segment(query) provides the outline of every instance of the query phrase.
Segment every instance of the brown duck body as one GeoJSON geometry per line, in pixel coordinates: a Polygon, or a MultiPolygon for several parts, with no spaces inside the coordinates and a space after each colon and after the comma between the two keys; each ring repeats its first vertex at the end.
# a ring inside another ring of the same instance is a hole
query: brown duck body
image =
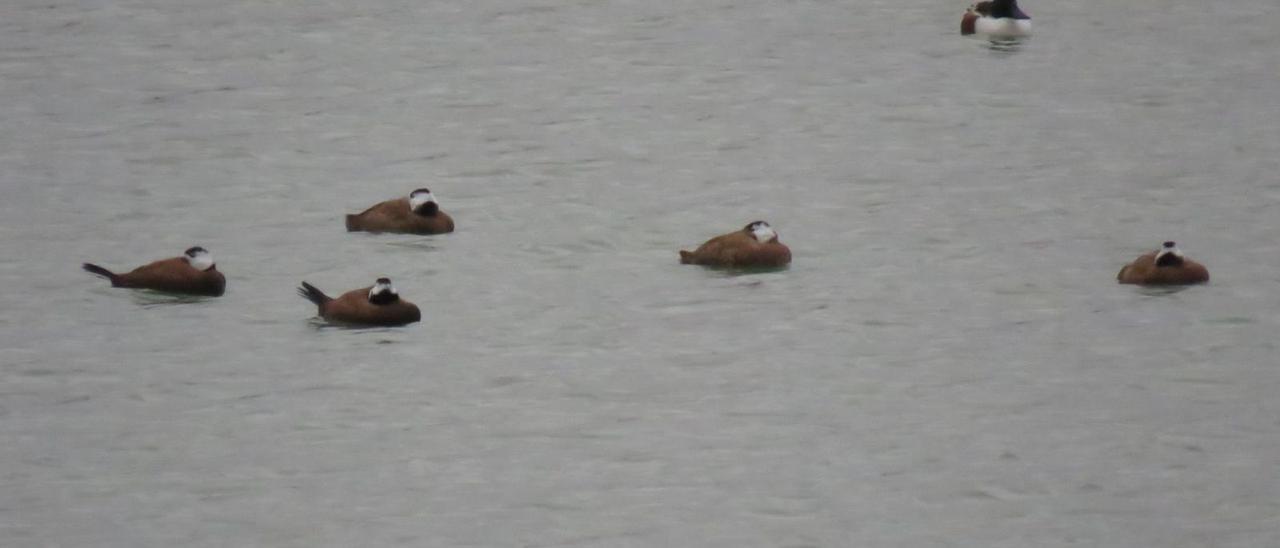
{"type": "Polygon", "coordinates": [[[712,238],[691,252],[680,250],[681,263],[725,267],[780,267],[789,264],[791,260],[791,252],[787,246],[779,242],[776,237],[768,242],[758,241],[745,229],[712,238]]]}
{"type": "Polygon", "coordinates": [[[425,215],[411,210],[409,198],[400,198],[379,203],[358,214],[346,215],[346,227],[348,231],[384,232],[422,234],[433,234],[448,233],[454,231],[454,223],[451,217],[442,211],[436,210],[433,214],[425,215]]]}
{"type": "Polygon", "coordinates": [[[1122,284],[1155,285],[1184,285],[1209,282],[1209,274],[1206,268],[1200,263],[1183,258],[1178,265],[1158,266],[1156,260],[1159,251],[1153,251],[1142,255],[1129,264],[1122,267],[1117,276],[1118,282],[1122,284]]]}
{"type": "Polygon", "coordinates": [[[327,321],[359,325],[393,326],[406,324],[420,321],[421,315],[419,308],[412,303],[398,298],[393,302],[385,304],[374,304],[368,299],[373,286],[349,291],[336,298],[329,297],[318,289],[306,282],[302,282],[299,294],[318,305],[318,314],[327,321]]]}
{"type": "Polygon", "coordinates": [[[989,15],[991,11],[991,2],[990,1],[979,2],[970,7],[965,13],[962,18],[961,31],[962,35],[971,35],[975,33],[975,26],[977,19],[984,15],[989,15]]]}
{"type": "Polygon", "coordinates": [[[110,281],[113,287],[148,289],[165,292],[209,296],[221,296],[225,290],[225,276],[213,266],[203,271],[192,267],[182,256],[157,261],[138,267],[127,273],[117,274],[97,265],[86,263],[82,267],[87,271],[105,277],[110,281]]]}

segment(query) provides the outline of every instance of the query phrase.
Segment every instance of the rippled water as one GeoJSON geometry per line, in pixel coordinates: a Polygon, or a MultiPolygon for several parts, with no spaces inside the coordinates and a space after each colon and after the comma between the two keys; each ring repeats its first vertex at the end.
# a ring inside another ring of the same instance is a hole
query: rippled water
{"type": "Polygon", "coordinates": [[[1273,0],[1061,3],[1023,1],[1037,34],[1021,44],[993,44],[957,36],[963,2],[356,2],[18,2],[0,9],[0,282],[0,544],[16,546],[1273,546],[1280,543],[1280,382],[1275,337],[1280,327],[1280,7],[1273,0]],[[83,260],[125,269],[199,244],[211,249],[229,280],[225,297],[191,301],[112,289],[77,268],[83,260]],[[293,289],[303,278],[334,294],[384,275],[424,309],[424,322],[396,330],[320,328],[293,289]],[[790,270],[746,276],[679,265],[675,252],[759,218],[771,221],[796,256],[790,270]],[[439,237],[346,234],[341,216],[423,185],[433,189],[460,229],[439,237]],[[1213,283],[1176,292],[1115,285],[1120,265],[1169,238],[1212,270],[1213,283]]]}

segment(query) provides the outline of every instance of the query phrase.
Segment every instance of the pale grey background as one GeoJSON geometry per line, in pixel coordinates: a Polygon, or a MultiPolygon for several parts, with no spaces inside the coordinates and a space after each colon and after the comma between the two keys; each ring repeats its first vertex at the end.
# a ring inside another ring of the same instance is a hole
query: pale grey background
{"type": "Polygon", "coordinates": [[[675,1],[266,2],[258,0],[11,1],[0,7],[0,544],[7,546],[550,546],[1255,547],[1280,545],[1280,405],[1275,336],[1280,329],[1280,5],[1273,0],[1024,2],[1037,34],[1012,49],[957,35],[963,1],[675,1]],[[211,249],[230,282],[224,298],[179,305],[107,286],[77,268],[82,260],[125,269],[199,244],[211,249]],[[392,330],[318,329],[294,288],[302,278],[336,294],[383,274],[425,310],[423,323],[392,330]],[[759,218],[773,223],[796,256],[787,272],[739,276],[678,265],[676,251],[759,218]],[[341,216],[423,185],[433,189],[460,229],[443,237],[351,235],[342,231],[341,216]],[[1170,238],[1213,271],[1212,284],[1171,293],[1115,285],[1121,264],[1170,238]]]}

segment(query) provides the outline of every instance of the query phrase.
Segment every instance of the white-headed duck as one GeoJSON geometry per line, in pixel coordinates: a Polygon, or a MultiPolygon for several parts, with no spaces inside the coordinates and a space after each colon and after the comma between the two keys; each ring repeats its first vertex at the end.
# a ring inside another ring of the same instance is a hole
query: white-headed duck
{"type": "Polygon", "coordinates": [[[781,267],[789,264],[791,260],[790,248],[780,242],[777,234],[766,221],[756,221],[747,225],[742,229],[712,238],[691,252],[680,250],[681,263],[723,267],[781,267]]]}
{"type": "Polygon", "coordinates": [[[423,234],[440,234],[454,231],[454,220],[439,208],[439,204],[430,190],[425,188],[414,190],[409,196],[379,203],[358,214],[346,215],[346,227],[348,231],[382,232],[423,234]]]}
{"type": "Polygon", "coordinates": [[[990,0],[976,3],[968,8],[962,18],[961,31],[962,35],[980,34],[996,38],[1014,38],[1029,35],[1031,30],[1031,18],[1022,11],[1017,5],[1016,0],[990,0]]]}
{"type": "Polygon", "coordinates": [[[182,256],[156,261],[136,268],[127,273],[117,274],[95,264],[85,263],[81,266],[86,271],[103,277],[109,280],[113,287],[148,289],[165,292],[209,296],[221,296],[225,290],[225,277],[217,269],[211,254],[202,247],[196,246],[186,250],[182,256]]]}
{"type": "Polygon", "coordinates": [[[1185,257],[1173,241],[1166,241],[1160,249],[1143,254],[1129,264],[1125,265],[1117,275],[1118,282],[1122,284],[1157,285],[1183,285],[1209,282],[1209,274],[1205,266],[1185,257]]]}
{"type": "Polygon", "coordinates": [[[336,298],[329,297],[317,288],[304,281],[298,289],[299,295],[317,305],[319,316],[328,321],[356,325],[393,326],[406,324],[420,321],[421,315],[419,308],[411,302],[401,299],[388,278],[378,278],[373,286],[352,290],[347,292],[336,298]]]}

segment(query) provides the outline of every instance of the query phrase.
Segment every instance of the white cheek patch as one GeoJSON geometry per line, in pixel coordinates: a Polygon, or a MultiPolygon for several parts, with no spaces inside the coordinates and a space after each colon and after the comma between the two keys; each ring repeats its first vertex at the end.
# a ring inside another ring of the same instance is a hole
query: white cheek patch
{"type": "Polygon", "coordinates": [[[1175,248],[1165,248],[1156,254],[1155,258],[1155,262],[1159,262],[1164,255],[1172,255],[1182,260],[1184,257],[1183,253],[1178,248],[1174,247],[1175,248]]]}
{"type": "Polygon", "coordinates": [[[753,235],[758,242],[766,243],[777,237],[777,233],[772,228],[767,225],[759,225],[753,231],[753,235]]]}
{"type": "Polygon", "coordinates": [[[377,295],[384,293],[388,293],[394,295],[398,294],[394,287],[389,284],[377,284],[369,291],[369,298],[372,298],[377,295]]]}
{"type": "Polygon", "coordinates": [[[194,256],[188,256],[187,260],[190,265],[197,270],[203,271],[209,269],[214,265],[214,261],[210,253],[205,252],[201,253],[198,253],[194,256]]]}
{"type": "Polygon", "coordinates": [[[426,203],[431,202],[436,202],[433,194],[429,192],[425,193],[418,193],[410,196],[410,209],[416,209],[426,203]]]}

